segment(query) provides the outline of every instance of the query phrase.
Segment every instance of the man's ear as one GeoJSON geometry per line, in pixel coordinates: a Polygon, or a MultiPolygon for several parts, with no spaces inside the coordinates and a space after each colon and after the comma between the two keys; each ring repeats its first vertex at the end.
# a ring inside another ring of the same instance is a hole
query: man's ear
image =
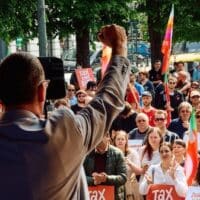
{"type": "Polygon", "coordinates": [[[37,97],[38,95],[38,101],[40,102],[44,102],[46,98],[46,89],[43,84],[42,84],[38,86],[37,97]]]}

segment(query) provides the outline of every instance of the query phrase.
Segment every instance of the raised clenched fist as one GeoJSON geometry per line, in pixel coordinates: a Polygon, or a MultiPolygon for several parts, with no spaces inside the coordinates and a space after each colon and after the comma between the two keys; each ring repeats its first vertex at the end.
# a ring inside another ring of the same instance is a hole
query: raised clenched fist
{"type": "Polygon", "coordinates": [[[123,27],[113,24],[114,25],[109,25],[102,27],[98,34],[98,37],[101,42],[108,46],[112,48],[112,54],[114,55],[118,55],[126,57],[127,55],[127,38],[125,29],[123,27]]]}

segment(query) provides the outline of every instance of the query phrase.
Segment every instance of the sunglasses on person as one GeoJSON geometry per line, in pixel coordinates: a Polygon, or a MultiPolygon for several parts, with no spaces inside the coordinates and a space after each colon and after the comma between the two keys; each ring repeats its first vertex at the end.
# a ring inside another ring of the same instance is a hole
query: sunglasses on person
{"type": "Polygon", "coordinates": [[[175,82],[171,82],[170,80],[169,84],[171,84],[175,85],[177,83],[175,82]]]}
{"type": "Polygon", "coordinates": [[[75,91],[75,89],[68,89],[68,91],[75,91]]]}
{"type": "Polygon", "coordinates": [[[138,123],[147,121],[143,119],[139,119],[141,120],[137,120],[138,123]]]}
{"type": "Polygon", "coordinates": [[[166,119],[164,118],[155,118],[155,121],[164,121],[166,119]]]}
{"type": "Polygon", "coordinates": [[[190,111],[188,110],[181,110],[181,113],[190,113],[190,111]]]}

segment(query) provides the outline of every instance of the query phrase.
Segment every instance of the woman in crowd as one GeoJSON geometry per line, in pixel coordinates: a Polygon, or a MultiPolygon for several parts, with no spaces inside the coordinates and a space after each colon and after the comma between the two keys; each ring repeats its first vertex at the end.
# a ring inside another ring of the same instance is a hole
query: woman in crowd
{"type": "Polygon", "coordinates": [[[114,143],[114,145],[122,151],[126,159],[127,169],[127,181],[125,186],[126,188],[126,200],[138,200],[142,199],[141,195],[139,193],[139,186],[134,172],[138,170],[140,170],[140,162],[139,157],[136,151],[128,147],[128,136],[126,132],[122,130],[120,130],[115,132],[114,143]]]}
{"type": "Polygon", "coordinates": [[[146,174],[139,187],[139,190],[141,194],[145,195],[148,193],[149,187],[152,184],[160,184],[173,185],[178,196],[183,197],[185,197],[187,192],[188,187],[187,184],[186,177],[184,173],[184,169],[176,162],[173,154],[172,147],[170,143],[165,142],[160,145],[160,146],[159,150],[161,159],[160,163],[156,165],[152,165],[148,170],[146,174]]]}
{"type": "Polygon", "coordinates": [[[179,138],[183,139],[185,132],[189,130],[189,120],[191,115],[192,109],[192,108],[191,104],[185,101],[179,105],[178,110],[179,117],[175,119],[172,120],[168,127],[168,131],[169,130],[178,134],[179,138]]]}
{"type": "Polygon", "coordinates": [[[141,147],[140,151],[139,152],[141,162],[141,166],[146,168],[147,164],[149,167],[149,165],[156,164],[160,162],[159,147],[162,142],[162,135],[160,131],[157,127],[152,127],[147,134],[145,142],[145,145],[141,147]]]}
{"type": "Polygon", "coordinates": [[[173,148],[173,153],[175,157],[176,162],[180,164],[183,168],[184,167],[185,161],[186,145],[186,143],[181,139],[177,139],[175,140],[174,141],[174,142],[172,146],[173,148]]]}

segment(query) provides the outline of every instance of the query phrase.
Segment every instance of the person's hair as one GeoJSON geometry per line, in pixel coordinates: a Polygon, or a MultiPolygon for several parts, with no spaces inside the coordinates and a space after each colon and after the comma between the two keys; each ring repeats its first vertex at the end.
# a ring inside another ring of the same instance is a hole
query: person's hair
{"type": "Polygon", "coordinates": [[[125,156],[127,156],[130,151],[128,145],[128,134],[123,130],[117,130],[119,131],[115,131],[115,135],[113,139],[113,145],[116,146],[116,139],[119,134],[123,134],[125,137],[126,142],[125,147],[124,157],[125,156]]]}
{"type": "Polygon", "coordinates": [[[181,109],[184,107],[186,107],[190,112],[191,113],[192,112],[192,108],[191,104],[185,101],[181,103],[178,107],[178,113],[180,114],[181,109]]]}
{"type": "Polygon", "coordinates": [[[96,82],[94,81],[88,81],[86,86],[86,90],[90,90],[89,89],[97,86],[96,82]]]}
{"type": "Polygon", "coordinates": [[[22,52],[18,53],[15,53],[10,55],[4,59],[0,65],[0,98],[5,106],[13,106],[20,105],[26,103],[31,103],[35,97],[36,92],[39,85],[39,82],[45,78],[44,71],[42,66],[38,58],[28,53],[22,52]]]}
{"type": "Polygon", "coordinates": [[[148,116],[144,113],[138,113],[136,117],[136,121],[135,119],[136,123],[138,120],[138,118],[142,117],[143,118],[149,122],[149,120],[148,116]]]}
{"type": "Polygon", "coordinates": [[[174,74],[170,74],[168,77],[168,83],[170,80],[174,80],[175,79],[177,83],[177,78],[174,74]]]}
{"type": "Polygon", "coordinates": [[[167,112],[163,110],[156,110],[154,116],[156,115],[160,115],[163,114],[166,120],[167,118],[167,112]]]}
{"type": "Polygon", "coordinates": [[[200,163],[199,161],[198,168],[196,174],[195,180],[200,186],[200,163]]]}
{"type": "Polygon", "coordinates": [[[120,114],[121,115],[125,116],[129,114],[132,109],[131,105],[129,105],[131,104],[126,101],[124,104],[126,106],[124,108],[120,114]]]}
{"type": "Polygon", "coordinates": [[[186,143],[181,139],[175,139],[173,143],[174,144],[176,144],[181,146],[185,148],[186,148],[186,143]]]}
{"type": "Polygon", "coordinates": [[[154,64],[160,62],[161,64],[161,60],[160,59],[156,59],[154,62],[154,64]]]}
{"type": "Polygon", "coordinates": [[[148,71],[144,70],[140,70],[139,73],[140,74],[142,74],[146,76],[147,79],[149,77],[149,75],[148,71]]]}
{"type": "Polygon", "coordinates": [[[166,146],[172,151],[173,149],[172,144],[168,142],[162,142],[159,147],[159,153],[161,148],[161,147],[166,146]]]}
{"type": "Polygon", "coordinates": [[[64,99],[59,99],[55,100],[54,104],[55,108],[57,108],[61,105],[68,107],[69,107],[69,102],[67,100],[63,98],[64,99]]]}
{"type": "Polygon", "coordinates": [[[155,127],[151,127],[150,129],[149,127],[148,133],[147,131],[145,146],[144,150],[142,154],[142,158],[144,157],[145,153],[147,153],[147,157],[150,161],[152,159],[153,153],[153,149],[149,142],[149,137],[152,132],[156,131],[158,134],[161,140],[160,141],[161,144],[163,140],[163,138],[162,134],[159,128],[155,127]]]}
{"type": "Polygon", "coordinates": [[[176,65],[180,64],[184,65],[184,62],[182,61],[180,61],[176,63],[178,64],[176,65]]]}

